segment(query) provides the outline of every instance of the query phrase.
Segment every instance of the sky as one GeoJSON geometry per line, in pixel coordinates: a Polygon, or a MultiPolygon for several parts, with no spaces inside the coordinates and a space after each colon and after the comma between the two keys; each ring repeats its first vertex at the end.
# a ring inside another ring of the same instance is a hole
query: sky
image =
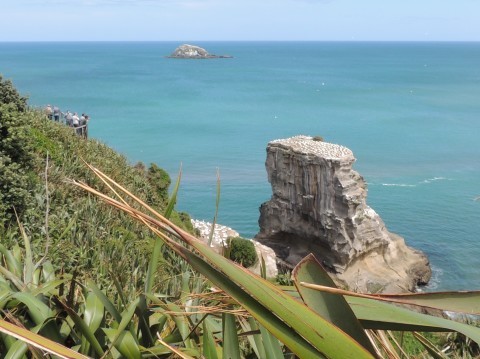
{"type": "Polygon", "coordinates": [[[480,41],[480,1],[474,0],[255,0],[0,0],[0,41],[245,41],[467,41],[480,41]]]}

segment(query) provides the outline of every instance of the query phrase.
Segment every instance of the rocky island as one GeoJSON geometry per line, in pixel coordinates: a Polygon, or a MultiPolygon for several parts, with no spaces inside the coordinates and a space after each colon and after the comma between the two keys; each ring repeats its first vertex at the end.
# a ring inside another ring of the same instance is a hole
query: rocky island
{"type": "Polygon", "coordinates": [[[272,141],[267,146],[266,168],[273,193],[271,200],[261,205],[259,222],[260,230],[256,237],[258,241],[274,249],[278,257],[289,264],[294,265],[309,253],[313,253],[330,273],[339,285],[363,292],[384,292],[393,293],[413,291],[417,285],[426,284],[432,275],[427,257],[421,252],[407,246],[403,238],[387,230],[381,218],[366,202],[367,191],[364,179],[352,168],[355,158],[351,150],[342,146],[324,142],[320,139],[304,136],[297,136],[291,138],[272,141]]]}
{"type": "Polygon", "coordinates": [[[175,50],[168,58],[191,59],[204,59],[227,58],[233,58],[229,55],[217,55],[208,53],[205,49],[198,46],[191,45],[187,44],[183,44],[175,49],[175,50]]]}

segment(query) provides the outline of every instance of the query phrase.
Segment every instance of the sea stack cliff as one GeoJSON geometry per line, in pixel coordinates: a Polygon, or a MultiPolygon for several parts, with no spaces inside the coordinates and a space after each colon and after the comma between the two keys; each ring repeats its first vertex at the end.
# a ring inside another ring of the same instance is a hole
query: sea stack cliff
{"type": "Polygon", "coordinates": [[[388,231],[379,215],[366,204],[367,190],[365,180],[352,168],[355,158],[351,150],[342,146],[324,142],[320,139],[306,136],[297,136],[291,138],[272,141],[267,146],[266,167],[273,194],[271,200],[261,205],[259,222],[260,231],[255,238],[275,250],[277,256],[289,264],[294,265],[309,253],[313,253],[341,286],[346,286],[353,290],[365,292],[386,292],[393,293],[413,291],[417,285],[426,284],[430,278],[431,272],[428,260],[423,253],[407,246],[403,238],[388,231]]]}

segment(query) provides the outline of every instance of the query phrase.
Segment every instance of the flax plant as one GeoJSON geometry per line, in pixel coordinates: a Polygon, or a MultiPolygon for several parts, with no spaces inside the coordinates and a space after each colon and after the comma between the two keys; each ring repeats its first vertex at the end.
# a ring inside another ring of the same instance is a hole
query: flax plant
{"type": "MultiPolygon", "coordinates": [[[[480,292],[459,292],[400,295],[389,295],[364,296],[349,292],[337,290],[333,282],[319,263],[311,256],[304,259],[294,270],[295,294],[301,301],[296,300],[269,282],[251,273],[214,252],[202,242],[178,227],[100,171],[94,167],[90,167],[115,193],[117,200],[99,192],[85,184],[76,182],[78,186],[98,196],[111,205],[118,208],[146,225],[168,246],[192,265],[194,269],[207,277],[212,283],[230,296],[264,327],[298,357],[328,357],[335,358],[392,356],[393,352],[391,348],[385,345],[379,347],[378,343],[385,342],[383,334],[374,335],[369,330],[450,331],[460,332],[476,342],[480,342],[480,329],[469,325],[419,313],[409,309],[392,306],[391,302],[421,307],[460,311],[480,314],[479,302],[480,292]],[[126,196],[142,206],[149,214],[144,213],[133,207],[124,200],[122,196],[126,196]]],[[[419,339],[427,350],[431,349],[425,340],[419,339]]]]}
{"type": "MultiPolygon", "coordinates": [[[[0,347],[13,358],[28,354],[38,359],[48,352],[61,357],[82,358],[86,356],[97,358],[241,358],[250,357],[278,359],[283,358],[401,358],[408,355],[392,331],[409,331],[431,357],[443,358],[447,355],[420,332],[458,332],[476,343],[480,343],[480,329],[475,326],[413,311],[411,307],[480,314],[480,292],[456,292],[397,295],[366,295],[338,289],[318,261],[311,255],[300,262],[292,273],[293,287],[280,287],[225,258],[165,217],[172,212],[160,213],[93,166],[89,166],[105,187],[114,193],[111,197],[81,182],[73,183],[135,219],[155,234],[152,254],[147,260],[142,280],[144,290],[132,296],[119,275],[112,275],[113,282],[108,285],[67,275],[58,276],[46,258],[35,262],[29,237],[23,232],[24,249],[17,246],[10,250],[0,245],[2,264],[0,268],[0,307],[2,311],[0,347]],[[158,276],[159,267],[167,266],[172,265],[173,277],[158,276]],[[111,296],[114,287],[119,296],[111,296]]],[[[171,208],[178,190],[178,184],[166,207],[171,208]]]]}

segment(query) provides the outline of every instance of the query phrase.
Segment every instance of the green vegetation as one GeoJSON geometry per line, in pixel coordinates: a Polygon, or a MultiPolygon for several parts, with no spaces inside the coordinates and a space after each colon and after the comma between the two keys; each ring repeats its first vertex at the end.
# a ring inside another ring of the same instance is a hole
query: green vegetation
{"type": "MultiPolygon", "coordinates": [[[[74,135],[71,129],[45,119],[45,115],[18,106],[23,100],[6,81],[0,88],[8,92],[7,103],[1,103],[1,154],[0,297],[0,354],[6,358],[41,358],[48,357],[75,358],[269,358],[405,358],[409,357],[472,358],[479,354],[480,328],[470,323],[462,323],[420,312],[445,310],[480,315],[480,292],[427,293],[411,295],[365,295],[338,289],[318,261],[312,255],[303,259],[281,286],[236,265],[193,236],[188,214],[173,211],[179,180],[168,199],[169,176],[154,164],[148,168],[141,163],[131,167],[126,159],[98,141],[86,140],[74,135]],[[446,332],[451,334],[421,334],[417,333],[446,332]]],[[[245,242],[240,240],[242,257],[239,261],[246,265],[245,242]]],[[[264,263],[261,257],[261,272],[265,273],[264,263]]]]}
{"type": "Polygon", "coordinates": [[[155,164],[152,163],[150,167],[148,168],[147,177],[150,183],[154,188],[160,198],[168,198],[168,190],[171,183],[170,177],[166,171],[160,168],[155,164]]]}
{"type": "MultiPolygon", "coordinates": [[[[43,113],[25,109],[24,99],[18,94],[9,81],[1,81],[0,89],[5,90],[0,96],[3,101],[13,101],[0,105],[0,200],[0,239],[9,248],[17,243],[18,226],[15,211],[32,242],[36,256],[48,255],[55,270],[74,274],[79,278],[92,279],[99,284],[111,281],[109,272],[116,276],[120,286],[132,296],[143,286],[143,277],[153,245],[151,233],[127,216],[117,213],[94,197],[86,195],[68,182],[74,179],[81,180],[105,189],[105,185],[95,177],[83,161],[98,167],[133,191],[143,200],[158,211],[165,211],[168,201],[168,187],[171,181],[167,173],[152,163],[147,169],[143,164],[129,165],[127,159],[105,145],[95,140],[85,140],[76,135],[70,128],[46,119],[43,113]]],[[[170,216],[174,222],[188,231],[193,231],[188,214],[173,212],[170,216]]],[[[164,268],[163,271],[177,273],[175,268],[164,268]]]]}
{"type": "Polygon", "coordinates": [[[257,254],[253,242],[244,238],[240,237],[236,237],[232,238],[231,237],[227,239],[228,249],[228,257],[235,262],[240,264],[245,267],[248,268],[256,264],[258,260],[257,254]]]}
{"type": "Polygon", "coordinates": [[[10,80],[4,80],[0,73],[0,105],[6,104],[13,106],[14,109],[19,112],[25,112],[27,108],[27,98],[20,95],[10,80]]]}
{"type": "Polygon", "coordinates": [[[10,81],[4,81],[0,75],[0,176],[1,180],[0,185],[0,226],[14,217],[14,207],[20,215],[31,205],[33,199],[28,189],[36,186],[36,179],[32,172],[34,159],[32,152],[32,148],[29,141],[28,124],[31,119],[31,114],[25,112],[26,100],[18,94],[10,81]]]}

